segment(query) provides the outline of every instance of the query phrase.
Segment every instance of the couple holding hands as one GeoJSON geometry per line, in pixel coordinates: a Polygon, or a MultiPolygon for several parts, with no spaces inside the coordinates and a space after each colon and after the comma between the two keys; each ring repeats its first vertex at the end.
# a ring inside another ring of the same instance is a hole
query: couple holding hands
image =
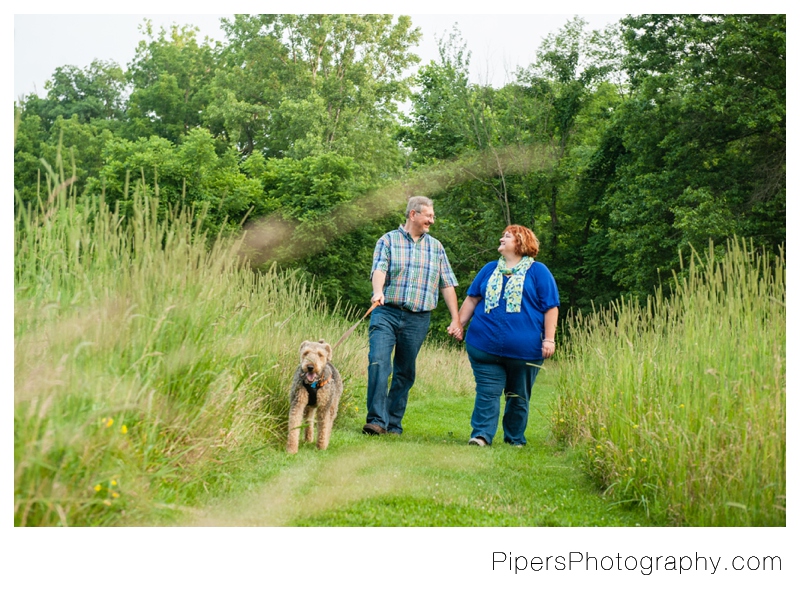
{"type": "Polygon", "coordinates": [[[428,197],[416,196],[408,200],[405,224],[381,237],[374,251],[371,277],[373,290],[372,301],[382,304],[372,312],[369,329],[369,359],[365,434],[402,433],[402,422],[410,389],[414,382],[416,357],[428,332],[431,311],[436,307],[439,289],[453,319],[447,332],[456,339],[465,341],[476,384],[475,402],[471,420],[470,445],[485,446],[492,444],[498,425],[502,393],[507,395],[502,424],[505,443],[519,447],[524,446],[531,390],[543,361],[554,354],[559,297],[555,281],[547,266],[533,259],[538,255],[539,241],[531,230],[521,225],[510,225],[503,232],[498,246],[499,258],[486,264],[472,282],[460,309],[455,291],[456,281],[442,244],[427,233],[434,220],[433,202],[428,197]]]}

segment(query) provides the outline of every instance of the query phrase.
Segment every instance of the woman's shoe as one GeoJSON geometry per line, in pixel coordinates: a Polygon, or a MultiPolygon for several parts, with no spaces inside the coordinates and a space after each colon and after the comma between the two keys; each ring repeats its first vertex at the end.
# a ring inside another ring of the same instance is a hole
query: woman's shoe
{"type": "Polygon", "coordinates": [[[481,447],[487,446],[487,442],[483,437],[477,436],[479,437],[475,437],[471,438],[468,442],[468,445],[480,446],[481,447]]]}

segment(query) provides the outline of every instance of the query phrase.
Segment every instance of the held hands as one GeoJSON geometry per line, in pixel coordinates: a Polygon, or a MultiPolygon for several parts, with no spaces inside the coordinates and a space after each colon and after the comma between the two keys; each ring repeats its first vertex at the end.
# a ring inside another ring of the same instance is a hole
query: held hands
{"type": "Polygon", "coordinates": [[[463,340],[464,335],[463,328],[462,324],[457,320],[453,320],[447,329],[448,334],[456,339],[460,341],[463,340]]]}

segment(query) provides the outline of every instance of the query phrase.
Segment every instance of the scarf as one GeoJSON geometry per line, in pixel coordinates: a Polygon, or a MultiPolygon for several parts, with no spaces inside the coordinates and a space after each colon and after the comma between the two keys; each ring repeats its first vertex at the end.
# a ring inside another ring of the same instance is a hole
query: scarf
{"type": "Polygon", "coordinates": [[[518,264],[511,269],[507,267],[505,257],[501,256],[496,267],[487,284],[485,300],[485,312],[489,313],[491,309],[498,306],[500,297],[503,292],[503,275],[511,275],[507,282],[505,289],[506,309],[507,313],[515,313],[520,312],[525,275],[529,267],[534,263],[534,259],[525,255],[518,264]]]}

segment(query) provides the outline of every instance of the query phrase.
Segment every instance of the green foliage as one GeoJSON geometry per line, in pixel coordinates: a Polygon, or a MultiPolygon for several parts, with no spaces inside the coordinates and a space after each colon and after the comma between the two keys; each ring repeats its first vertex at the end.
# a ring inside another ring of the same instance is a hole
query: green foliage
{"type": "MultiPolygon", "coordinates": [[[[109,208],[103,200],[83,201],[62,189],[39,208],[19,204],[15,222],[14,411],[15,525],[104,525],[153,520],[158,515],[195,502],[209,488],[226,489],[234,465],[264,447],[282,451],[288,407],[287,390],[297,363],[297,347],[303,339],[337,340],[349,323],[325,310],[317,293],[298,278],[297,272],[255,274],[239,260],[236,242],[220,239],[209,243],[188,210],[171,209],[162,216],[156,199],[136,191],[129,216],[109,208]]],[[[344,395],[342,419],[353,397],[353,373],[367,366],[356,335],[336,351],[337,363],[349,386],[344,395]]]]}
{"type": "MultiPolygon", "coordinates": [[[[398,218],[369,198],[370,191],[417,193],[419,174],[435,180],[422,186],[435,201],[438,219],[434,232],[448,250],[463,292],[480,266],[494,256],[497,234],[511,221],[532,227],[542,242],[540,259],[554,271],[564,305],[587,312],[624,294],[644,297],[678,265],[677,252],[713,238],[720,246],[733,233],[775,250],[785,237],[785,15],[638,15],[602,31],[588,31],[585,21],[577,17],[543,39],[536,60],[499,89],[469,82],[470,52],[457,29],[441,40],[439,59],[422,66],[414,80],[407,75],[420,34],[408,18],[385,15],[239,15],[224,24],[225,42],[200,41],[193,26],[156,31],[145,21],[136,54],[125,73],[116,64],[93,62],[88,68],[58,67],[43,99],[33,95],[20,102],[15,142],[15,191],[24,205],[48,200],[46,161],[71,182],[71,190],[89,202],[100,195],[130,214],[132,190],[139,186],[159,195],[162,210],[179,205],[193,207],[211,233],[238,231],[242,221],[270,216],[292,228],[282,247],[268,255],[316,280],[326,298],[363,306],[369,297],[368,271],[372,245],[398,218]],[[400,115],[397,105],[411,98],[409,117],[400,115]]],[[[433,316],[436,331],[450,323],[443,309],[433,316]]]]}
{"type": "Polygon", "coordinates": [[[275,212],[283,220],[293,224],[293,231],[288,241],[276,250],[274,258],[303,271],[314,283],[331,304],[341,299],[350,304],[361,307],[370,302],[371,290],[369,278],[373,248],[378,237],[386,231],[353,201],[371,189],[360,166],[352,158],[329,153],[300,159],[270,159],[258,165],[259,179],[264,188],[265,208],[254,212],[253,217],[275,212]],[[343,222],[352,231],[342,234],[343,222]],[[331,216],[335,208],[337,217],[331,216]]]}
{"type": "Polygon", "coordinates": [[[755,250],[751,244],[737,242],[727,245],[727,254],[719,259],[712,245],[704,258],[694,253],[686,271],[675,277],[675,289],[668,298],[659,292],[643,305],[625,298],[586,317],[579,315],[568,319],[570,337],[565,354],[560,357],[559,399],[553,408],[552,429],[565,441],[583,450],[585,466],[598,483],[620,500],[640,502],[657,520],[682,525],[786,525],[786,303],[784,258],[755,250]]]}
{"type": "Polygon", "coordinates": [[[205,212],[204,225],[214,233],[225,224],[235,229],[251,208],[263,202],[262,188],[258,180],[249,178],[239,169],[239,157],[231,148],[220,156],[215,152],[216,144],[208,130],[196,128],[185,135],[177,146],[168,140],[157,136],[131,141],[115,137],[105,144],[103,158],[104,164],[97,176],[88,182],[88,191],[96,194],[103,193],[110,204],[116,204],[124,213],[130,213],[133,203],[133,188],[158,195],[162,210],[174,207],[191,208],[197,213],[205,212]]]}
{"type": "Polygon", "coordinates": [[[146,21],[143,30],[149,41],[140,41],[134,58],[128,69],[127,76],[133,88],[129,101],[125,134],[130,139],[155,135],[177,142],[185,134],[202,123],[206,109],[211,97],[210,86],[216,71],[218,47],[207,39],[199,44],[196,38],[198,29],[194,27],[173,25],[169,32],[162,28],[155,36],[150,22],[146,21]]]}
{"type": "Polygon", "coordinates": [[[246,154],[259,150],[269,157],[302,158],[328,151],[363,159],[363,166],[376,176],[396,169],[401,161],[397,146],[391,140],[397,103],[406,99],[409,81],[402,76],[406,68],[419,60],[409,50],[421,37],[407,17],[394,18],[390,15],[237,15],[232,21],[222,20],[229,42],[220,55],[221,65],[213,86],[214,98],[209,106],[208,121],[214,131],[227,137],[246,154]]]}
{"type": "Polygon", "coordinates": [[[623,20],[628,53],[626,65],[635,95],[615,112],[615,125],[611,131],[624,149],[616,154],[615,174],[604,190],[606,208],[610,214],[608,235],[611,249],[621,254],[613,278],[633,293],[647,294],[657,282],[658,271],[677,267],[676,253],[691,242],[720,241],[735,234],[754,238],[760,244],[775,249],[785,238],[785,153],[786,139],[785,48],[785,15],[644,15],[623,20]]]}
{"type": "Polygon", "coordinates": [[[124,102],[125,80],[123,71],[117,63],[95,60],[85,70],[71,65],[60,66],[56,68],[50,80],[45,83],[46,96],[43,100],[34,94],[23,99],[23,105],[26,112],[40,117],[46,129],[50,128],[59,117],[66,119],[76,116],[81,123],[86,123],[96,120],[120,120],[124,113],[124,102]]]}

